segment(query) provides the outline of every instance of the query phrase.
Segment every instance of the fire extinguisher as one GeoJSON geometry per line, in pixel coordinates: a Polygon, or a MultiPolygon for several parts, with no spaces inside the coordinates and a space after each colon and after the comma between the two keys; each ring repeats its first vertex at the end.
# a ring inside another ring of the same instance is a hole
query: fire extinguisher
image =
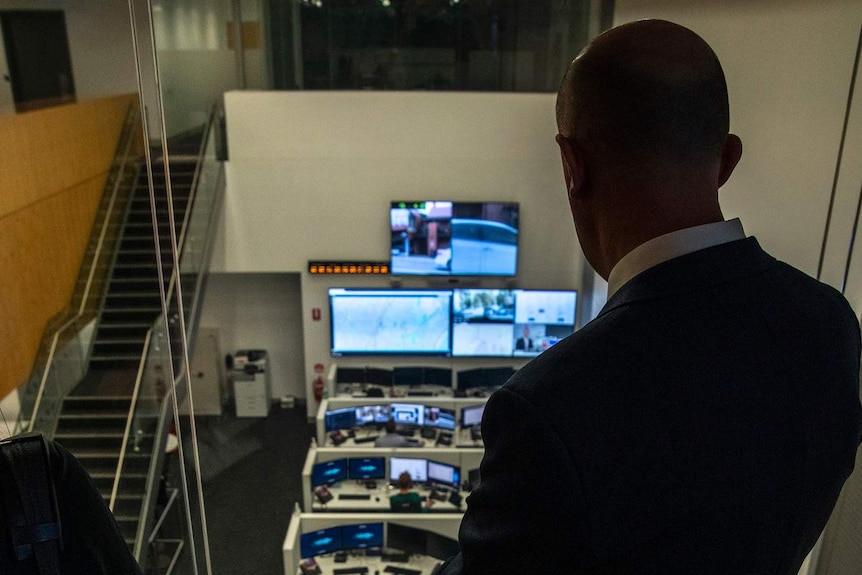
{"type": "Polygon", "coordinates": [[[324,381],[322,377],[318,375],[314,378],[313,383],[313,393],[315,400],[319,403],[323,400],[324,385],[324,381]]]}

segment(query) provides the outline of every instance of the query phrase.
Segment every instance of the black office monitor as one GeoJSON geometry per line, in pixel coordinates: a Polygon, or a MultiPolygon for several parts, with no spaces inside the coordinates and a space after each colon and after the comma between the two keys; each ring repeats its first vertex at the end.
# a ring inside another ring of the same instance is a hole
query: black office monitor
{"type": "Polygon", "coordinates": [[[378,368],[365,368],[365,383],[382,386],[392,386],[392,381],[393,373],[391,370],[378,368]]]}
{"type": "Polygon", "coordinates": [[[497,387],[502,385],[515,374],[515,370],[510,367],[497,367],[495,368],[484,368],[484,374],[483,372],[486,387],[497,387]]]}
{"type": "Polygon", "coordinates": [[[461,477],[460,468],[456,466],[448,464],[429,460],[427,466],[428,482],[444,485],[449,487],[460,488],[460,481],[461,477]]]}
{"type": "Polygon", "coordinates": [[[482,388],[486,386],[486,381],[484,371],[481,367],[476,369],[457,371],[457,389],[463,391],[476,388],[482,388]]]}
{"type": "Polygon", "coordinates": [[[424,372],[425,382],[426,385],[437,385],[451,388],[452,378],[452,370],[447,368],[437,368],[427,367],[424,372]]]}
{"type": "Polygon", "coordinates": [[[336,383],[345,384],[358,383],[360,384],[365,383],[365,368],[350,368],[338,367],[336,371],[336,383]]]}
{"type": "Polygon", "coordinates": [[[349,407],[333,410],[329,410],[324,413],[325,425],[325,430],[328,432],[345,429],[350,429],[356,425],[356,407],[349,407]]]}
{"type": "Polygon", "coordinates": [[[423,385],[424,381],[424,374],[425,368],[421,367],[397,367],[393,369],[392,380],[392,384],[396,386],[406,386],[410,387],[423,385]]]}
{"type": "Polygon", "coordinates": [[[358,480],[385,479],[385,458],[381,457],[373,457],[371,458],[350,458],[348,461],[348,478],[358,480]]]}
{"type": "Polygon", "coordinates": [[[312,474],[312,486],[328,485],[347,479],[348,473],[347,458],[315,464],[313,467],[312,474]]]}
{"type": "Polygon", "coordinates": [[[424,425],[424,405],[418,404],[392,403],[390,406],[390,418],[394,420],[397,425],[406,426],[420,426],[424,425]]]}
{"type": "Polygon", "coordinates": [[[425,406],[424,426],[451,431],[455,429],[456,418],[454,410],[432,406],[425,406]]]}
{"type": "Polygon", "coordinates": [[[342,549],[342,528],[339,526],[308,533],[302,534],[300,540],[300,552],[302,558],[307,558],[315,556],[334,552],[342,549]]]}
{"type": "Polygon", "coordinates": [[[401,474],[406,471],[410,475],[413,482],[422,483],[427,482],[428,461],[425,459],[411,458],[389,457],[390,473],[389,475],[392,482],[397,482],[401,474]]]}
{"type": "Polygon", "coordinates": [[[460,547],[458,541],[450,538],[430,531],[426,531],[426,544],[425,555],[441,560],[447,559],[460,551],[460,547]]]}
{"type": "Polygon", "coordinates": [[[481,425],[482,418],[485,407],[485,404],[461,408],[461,428],[470,428],[481,425]]]}
{"type": "MultiPolygon", "coordinates": [[[[367,290],[331,288],[329,292],[331,316],[331,354],[335,357],[346,355],[427,355],[447,356],[451,353],[450,313],[452,290],[367,290]]],[[[391,372],[370,374],[366,370],[365,383],[391,384],[391,372]]]]}
{"type": "Polygon", "coordinates": [[[363,549],[371,547],[383,547],[383,522],[372,523],[348,525],[342,526],[342,548],[346,550],[353,549],[363,549]]]}
{"type": "Polygon", "coordinates": [[[427,546],[426,541],[426,531],[424,530],[397,524],[390,521],[386,526],[386,546],[395,549],[411,554],[425,554],[427,546]]]}

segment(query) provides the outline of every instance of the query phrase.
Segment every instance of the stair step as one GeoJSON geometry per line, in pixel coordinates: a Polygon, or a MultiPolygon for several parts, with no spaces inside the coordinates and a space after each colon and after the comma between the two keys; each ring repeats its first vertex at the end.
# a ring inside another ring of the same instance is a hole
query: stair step
{"type": "Polygon", "coordinates": [[[83,396],[69,395],[64,399],[63,406],[63,414],[67,414],[90,413],[94,411],[105,411],[111,413],[127,413],[131,405],[131,397],[101,396],[83,396]]]}
{"type": "Polygon", "coordinates": [[[128,412],[116,414],[101,413],[95,414],[61,414],[57,421],[57,433],[65,434],[82,432],[86,433],[109,432],[124,434],[128,416],[128,412]]]}

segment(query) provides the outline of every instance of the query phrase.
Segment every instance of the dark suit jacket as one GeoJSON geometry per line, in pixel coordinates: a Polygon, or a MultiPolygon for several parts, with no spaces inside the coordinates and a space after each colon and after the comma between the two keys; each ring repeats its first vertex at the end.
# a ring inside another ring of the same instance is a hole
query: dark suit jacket
{"type": "Polygon", "coordinates": [[[460,532],[461,553],[444,567],[443,573],[666,574],[795,574],[829,516],[844,481],[851,473],[862,427],[859,398],[860,333],[856,317],[841,294],[765,254],[753,237],[678,257],[639,274],[612,297],[596,319],[525,366],[487,402],[482,428],[486,451],[481,467],[482,484],[471,494],[460,532]]]}

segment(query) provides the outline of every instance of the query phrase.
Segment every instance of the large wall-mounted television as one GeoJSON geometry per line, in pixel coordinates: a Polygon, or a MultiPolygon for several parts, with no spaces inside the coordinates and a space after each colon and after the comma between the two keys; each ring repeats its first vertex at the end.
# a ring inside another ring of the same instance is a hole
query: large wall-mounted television
{"type": "Polygon", "coordinates": [[[453,291],[452,324],[452,357],[459,357],[531,357],[537,355],[571,333],[575,327],[577,291],[565,291],[506,289],[457,289],[453,291]]]}
{"type": "Polygon", "coordinates": [[[390,270],[393,275],[495,276],[511,277],[516,275],[519,239],[519,204],[514,202],[397,201],[390,205],[391,261],[390,270]]]}
{"type": "Polygon", "coordinates": [[[331,288],[329,292],[331,319],[331,352],[334,357],[346,355],[390,355],[403,354],[448,356],[451,352],[450,318],[452,290],[379,290],[331,288]]]}

